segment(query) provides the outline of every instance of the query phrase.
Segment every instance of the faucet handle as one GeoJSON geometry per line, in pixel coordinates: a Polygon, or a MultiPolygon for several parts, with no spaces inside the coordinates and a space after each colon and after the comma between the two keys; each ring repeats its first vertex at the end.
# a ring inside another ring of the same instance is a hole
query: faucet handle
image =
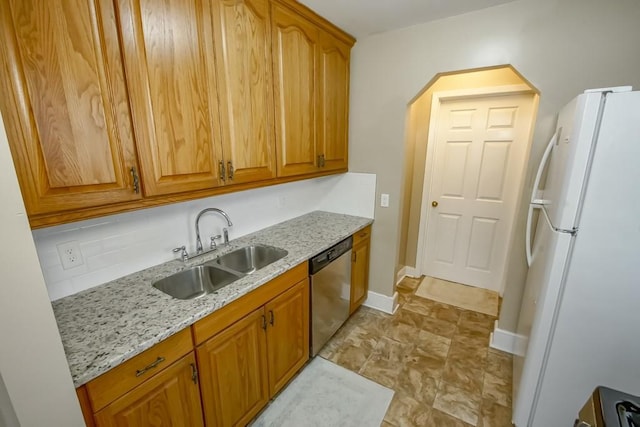
{"type": "Polygon", "coordinates": [[[220,239],[223,237],[220,235],[210,236],[210,249],[213,250],[217,249],[216,239],[220,239]]]}
{"type": "Polygon", "coordinates": [[[187,261],[189,257],[188,253],[185,246],[181,246],[181,247],[174,248],[172,251],[175,253],[176,253],[180,252],[181,258],[183,262],[187,261]]]}

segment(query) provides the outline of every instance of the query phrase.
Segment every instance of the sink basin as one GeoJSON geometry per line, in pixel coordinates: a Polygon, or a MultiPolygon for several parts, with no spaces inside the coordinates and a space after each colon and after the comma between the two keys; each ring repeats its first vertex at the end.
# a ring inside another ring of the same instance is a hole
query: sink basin
{"type": "Polygon", "coordinates": [[[186,300],[197,298],[216,291],[238,279],[243,276],[240,274],[236,274],[211,266],[205,265],[202,265],[189,268],[157,281],[153,285],[153,287],[175,298],[186,300]]]}
{"type": "Polygon", "coordinates": [[[286,256],[288,252],[282,249],[274,247],[262,245],[255,245],[241,248],[221,256],[214,261],[211,261],[210,264],[216,264],[243,274],[250,274],[286,256]]]}
{"type": "Polygon", "coordinates": [[[235,250],[205,264],[188,268],[153,283],[153,287],[175,298],[186,300],[197,298],[216,291],[242,277],[266,266],[286,256],[289,252],[279,248],[262,245],[254,245],[245,247],[235,250]]]}

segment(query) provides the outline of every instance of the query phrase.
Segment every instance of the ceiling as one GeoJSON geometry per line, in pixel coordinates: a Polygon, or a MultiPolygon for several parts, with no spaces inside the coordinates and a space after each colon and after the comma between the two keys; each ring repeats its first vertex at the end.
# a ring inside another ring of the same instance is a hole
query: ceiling
{"type": "Polygon", "coordinates": [[[440,19],[510,2],[515,0],[297,0],[357,38],[361,38],[373,34],[440,19]]]}

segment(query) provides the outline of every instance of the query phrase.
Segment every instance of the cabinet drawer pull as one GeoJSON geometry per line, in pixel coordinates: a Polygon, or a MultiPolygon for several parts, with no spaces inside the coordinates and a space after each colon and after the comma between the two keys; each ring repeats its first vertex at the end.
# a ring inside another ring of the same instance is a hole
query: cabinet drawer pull
{"type": "Polygon", "coordinates": [[[148,371],[156,367],[166,359],[163,357],[158,357],[156,360],[147,366],[141,369],[136,371],[136,377],[138,377],[144,374],[148,371]]]}
{"type": "Polygon", "coordinates": [[[273,327],[274,326],[274,322],[275,318],[273,310],[271,310],[269,311],[270,315],[270,323],[273,327]]]}
{"type": "Polygon", "coordinates": [[[267,329],[267,325],[266,316],[264,315],[260,316],[262,317],[262,327],[265,331],[267,329]]]}

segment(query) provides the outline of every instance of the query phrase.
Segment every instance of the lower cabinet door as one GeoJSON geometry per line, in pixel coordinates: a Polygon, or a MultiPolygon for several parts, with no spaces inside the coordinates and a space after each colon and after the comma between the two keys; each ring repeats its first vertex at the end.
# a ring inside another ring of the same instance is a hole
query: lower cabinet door
{"type": "Polygon", "coordinates": [[[95,414],[96,426],[114,427],[157,426],[188,427],[203,426],[203,418],[197,379],[196,360],[192,352],[164,370],[116,400],[95,414]]]}
{"type": "Polygon", "coordinates": [[[268,379],[266,361],[266,338],[265,329],[267,325],[262,306],[199,346],[196,351],[200,373],[201,388],[206,424],[210,427],[245,426],[269,401],[268,379]]]}
{"type": "Polygon", "coordinates": [[[269,373],[270,394],[272,396],[285,386],[297,371],[308,361],[309,355],[309,279],[307,278],[272,300],[264,306],[269,324],[267,330],[269,373]]]}
{"type": "Polygon", "coordinates": [[[350,314],[354,312],[366,299],[368,294],[368,279],[369,263],[370,239],[366,239],[353,246],[352,253],[351,287],[350,306],[350,314]]]}

